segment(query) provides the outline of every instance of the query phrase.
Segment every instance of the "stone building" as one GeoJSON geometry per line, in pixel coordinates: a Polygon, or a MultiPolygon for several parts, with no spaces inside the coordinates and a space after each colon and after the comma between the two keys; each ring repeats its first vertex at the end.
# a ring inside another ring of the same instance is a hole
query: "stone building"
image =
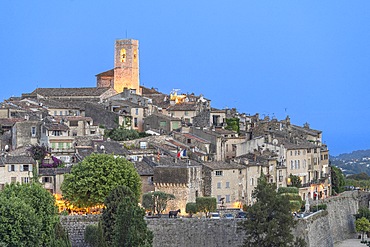
{"type": "Polygon", "coordinates": [[[140,90],[139,73],[139,44],[138,40],[130,39],[126,39],[122,40],[116,40],[115,43],[114,69],[106,71],[97,75],[97,87],[100,88],[110,87],[115,89],[115,91],[119,93],[123,92],[125,88],[135,90],[137,94],[141,94],[140,90]]]}
{"type": "Polygon", "coordinates": [[[181,119],[175,117],[171,117],[163,114],[157,113],[153,113],[145,118],[144,121],[144,130],[158,130],[160,134],[161,133],[164,134],[168,134],[173,131],[178,129],[181,128],[181,119]]]}
{"type": "Polygon", "coordinates": [[[247,188],[247,167],[243,164],[220,162],[207,162],[203,163],[204,192],[204,196],[209,196],[217,198],[218,207],[219,209],[234,208],[242,208],[242,204],[246,204],[247,188]]]}
{"type": "Polygon", "coordinates": [[[37,164],[33,158],[29,156],[24,155],[14,156],[7,155],[0,157],[0,190],[4,189],[5,184],[16,183],[16,182],[23,183],[30,183],[33,176],[33,170],[35,165],[37,164]]]}
{"type": "Polygon", "coordinates": [[[155,191],[160,191],[174,195],[175,199],[168,202],[167,210],[174,210],[181,209],[181,212],[185,212],[185,207],[188,202],[195,202],[197,196],[203,196],[202,186],[202,167],[200,163],[193,161],[184,161],[171,157],[165,156],[161,156],[159,160],[155,160],[154,173],[153,182],[154,180],[155,191]]]}

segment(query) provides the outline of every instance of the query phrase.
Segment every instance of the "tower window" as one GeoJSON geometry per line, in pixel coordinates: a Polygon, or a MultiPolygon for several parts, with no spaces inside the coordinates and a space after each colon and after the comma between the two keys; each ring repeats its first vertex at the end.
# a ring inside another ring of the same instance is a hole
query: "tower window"
{"type": "Polygon", "coordinates": [[[125,49],[121,49],[120,54],[120,61],[122,62],[126,62],[126,50],[125,49]]]}

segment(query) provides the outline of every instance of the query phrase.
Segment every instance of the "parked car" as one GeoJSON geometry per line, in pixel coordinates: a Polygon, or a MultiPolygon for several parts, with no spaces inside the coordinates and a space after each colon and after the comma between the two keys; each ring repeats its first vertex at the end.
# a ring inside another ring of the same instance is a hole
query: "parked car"
{"type": "Polygon", "coordinates": [[[228,219],[233,219],[234,217],[234,215],[230,213],[227,213],[223,215],[223,218],[228,219]]]}
{"type": "Polygon", "coordinates": [[[236,215],[236,218],[247,218],[247,213],[243,211],[239,211],[236,215]]]}
{"type": "Polygon", "coordinates": [[[217,212],[210,212],[209,215],[210,218],[213,219],[220,219],[220,214],[217,212]]]}

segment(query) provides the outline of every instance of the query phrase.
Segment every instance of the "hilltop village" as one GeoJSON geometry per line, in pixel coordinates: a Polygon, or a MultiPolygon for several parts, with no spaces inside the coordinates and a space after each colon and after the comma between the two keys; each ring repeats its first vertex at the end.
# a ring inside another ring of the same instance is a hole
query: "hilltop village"
{"type": "Polygon", "coordinates": [[[299,192],[303,200],[326,198],[331,193],[328,147],[322,141],[322,131],[311,129],[308,123],[301,126],[292,124],[289,116],[282,120],[267,117],[261,118],[259,114],[251,115],[239,112],[235,109],[216,109],[211,106],[211,100],[201,95],[181,94],[175,89],[169,95],[140,85],[139,74],[139,41],[131,39],[115,41],[114,68],[96,75],[96,86],[88,88],[37,88],[31,92],[22,92],[21,97],[11,97],[0,104],[1,147],[0,168],[0,190],[8,183],[14,182],[27,183],[31,181],[33,168],[36,162],[27,151],[31,145],[45,145],[50,153],[39,166],[40,181],[47,190],[56,195],[61,195],[60,185],[63,181],[64,174],[69,173],[72,166],[76,164],[92,153],[105,153],[125,157],[133,163],[142,180],[142,193],[153,191],[161,191],[175,195],[176,199],[170,202],[168,210],[180,208],[184,212],[186,203],[195,201],[196,197],[211,196],[216,198],[220,208],[239,208],[253,203],[252,193],[261,174],[267,175],[268,181],[280,187],[290,185],[290,174],[300,177],[302,184],[299,192]],[[119,127],[145,132],[151,136],[129,141],[114,141],[104,137],[105,132],[119,127]],[[65,167],[56,168],[54,162],[61,161],[65,167]]]}

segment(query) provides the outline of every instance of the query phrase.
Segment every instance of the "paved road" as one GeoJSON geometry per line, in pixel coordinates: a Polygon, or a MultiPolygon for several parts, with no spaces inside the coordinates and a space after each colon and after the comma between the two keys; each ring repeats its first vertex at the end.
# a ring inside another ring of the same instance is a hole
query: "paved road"
{"type": "Polygon", "coordinates": [[[358,239],[347,239],[349,240],[342,241],[334,244],[334,247],[366,247],[366,245],[359,242],[362,240],[358,239]]]}

